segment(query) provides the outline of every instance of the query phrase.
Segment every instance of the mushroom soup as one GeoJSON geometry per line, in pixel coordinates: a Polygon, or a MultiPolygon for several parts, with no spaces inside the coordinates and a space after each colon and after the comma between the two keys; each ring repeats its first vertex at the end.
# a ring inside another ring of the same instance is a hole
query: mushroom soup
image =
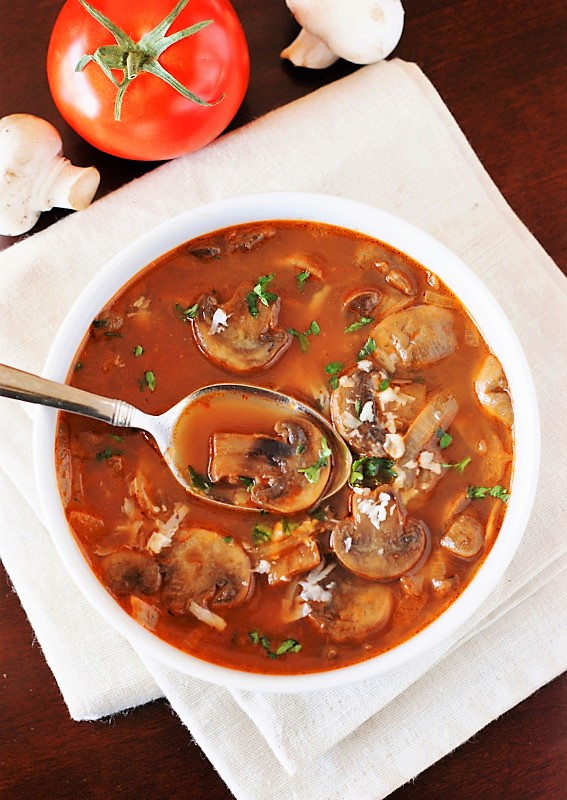
{"type": "Polygon", "coordinates": [[[203,385],[235,382],[257,384],[289,394],[324,413],[349,446],[354,460],[350,481],[340,493],[318,505],[334,463],[324,435],[311,421],[290,415],[273,418],[253,403],[204,402],[178,430],[178,457],[201,498],[188,494],[172,475],[150,439],[142,432],[114,429],[89,419],[60,413],[56,445],[60,488],[69,524],[99,580],[130,615],[167,642],[202,659],[242,670],[270,673],[306,673],[356,663],[396,646],[433,621],[465,589],[495,540],[506,509],[513,456],[512,406],[503,370],[458,299],[433,274],[397,251],[362,234],[319,223],[276,221],[224,229],[180,246],[143,270],[97,316],[76,358],[70,382],[84,389],[124,399],[150,413],[158,414],[203,385]],[[229,497],[233,506],[211,506],[207,496],[229,497]]]}

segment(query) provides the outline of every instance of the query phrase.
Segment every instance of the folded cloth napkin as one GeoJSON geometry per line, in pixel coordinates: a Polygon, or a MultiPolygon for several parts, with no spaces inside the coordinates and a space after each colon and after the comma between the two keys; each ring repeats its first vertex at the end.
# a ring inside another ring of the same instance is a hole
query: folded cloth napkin
{"type": "Polygon", "coordinates": [[[370,66],[225,136],[203,150],[163,166],[0,255],[0,361],[40,372],[56,329],[80,290],[114,253],[150,227],[186,209],[208,201],[249,192],[287,190],[324,192],[358,199],[398,215],[430,232],[463,258],[499,299],[523,344],[537,387],[542,429],[542,471],[534,510],[518,553],[494,592],[463,628],[433,652],[382,677],[349,687],[292,697],[223,689],[180,674],[140,653],[107,626],[87,604],[64,569],[39,518],[30,451],[32,409],[8,400],[0,400],[0,508],[4,522],[0,534],[0,553],[74,719],[94,719],[165,695],[236,797],[248,800],[310,796],[319,800],[384,797],[564,670],[567,663],[567,544],[563,533],[564,493],[558,474],[567,444],[561,380],[565,373],[566,283],[561,273],[509,208],[432,86],[416,66],[396,60],[370,66]]]}

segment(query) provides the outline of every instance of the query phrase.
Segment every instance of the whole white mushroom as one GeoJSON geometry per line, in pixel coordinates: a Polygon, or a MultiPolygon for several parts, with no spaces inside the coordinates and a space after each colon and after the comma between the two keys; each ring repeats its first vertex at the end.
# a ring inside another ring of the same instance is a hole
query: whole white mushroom
{"type": "Polygon", "coordinates": [[[404,22],[404,10],[400,0],[286,0],[286,4],[302,28],[296,39],[281,52],[281,57],[289,59],[294,65],[312,68],[325,68],[341,58],[356,64],[369,64],[382,60],[394,50],[401,36],[404,22]]]}
{"type": "Polygon", "coordinates": [[[12,236],[18,235],[31,229],[43,211],[56,207],[80,210],[88,206],[92,200],[100,182],[100,173],[93,167],[81,168],[73,165],[62,155],[62,140],[56,128],[45,120],[31,114],[13,114],[0,119],[0,234],[12,236]]]}

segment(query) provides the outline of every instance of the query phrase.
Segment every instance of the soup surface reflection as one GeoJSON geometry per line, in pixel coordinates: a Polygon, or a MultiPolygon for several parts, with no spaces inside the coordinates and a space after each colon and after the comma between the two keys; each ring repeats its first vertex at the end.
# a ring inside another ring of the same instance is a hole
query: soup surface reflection
{"type": "Polygon", "coordinates": [[[344,229],[316,223],[272,221],[224,229],[180,246],[143,270],[100,311],[78,353],[68,381],[81,388],[124,400],[157,415],[200,386],[217,383],[254,383],[292,395],[328,416],[353,453],[351,480],[339,494],[318,505],[333,465],[326,437],[310,422],[293,416],[270,418],[253,407],[202,406],[180,435],[179,457],[195,489],[203,495],[220,493],[253,510],[216,507],[188,493],[177,483],[148,436],[61,412],[56,443],[60,489],[70,525],[97,577],[128,613],[162,639],[202,659],[243,670],[270,673],[301,673],[335,668],[367,659],[404,641],[437,617],[467,585],[495,541],[506,509],[513,456],[512,404],[503,370],[458,299],[431,272],[382,243],[344,229]]]}

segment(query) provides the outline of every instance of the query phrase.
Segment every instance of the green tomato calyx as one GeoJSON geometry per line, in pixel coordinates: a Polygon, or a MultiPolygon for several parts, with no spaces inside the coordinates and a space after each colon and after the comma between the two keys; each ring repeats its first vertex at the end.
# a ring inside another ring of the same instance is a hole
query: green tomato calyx
{"type": "Polygon", "coordinates": [[[114,119],[120,122],[122,103],[126,91],[134,79],[143,72],[147,72],[162,80],[190,101],[203,106],[212,106],[217,104],[223,99],[224,94],[213,103],[207,102],[190,91],[160,64],[158,60],[160,55],[173,44],[183,39],[194,35],[213,23],[212,19],[202,21],[168,36],[167,32],[175,20],[188,4],[189,0],[179,0],[170,13],[157,25],[145,34],[136,42],[107,17],[84,0],[78,0],[89,14],[114,36],[116,44],[100,46],[94,53],[84,55],[76,65],[75,71],[81,72],[91,60],[98,65],[117,89],[114,107],[114,119]],[[118,82],[112,70],[121,70],[123,74],[122,80],[118,82]]]}

